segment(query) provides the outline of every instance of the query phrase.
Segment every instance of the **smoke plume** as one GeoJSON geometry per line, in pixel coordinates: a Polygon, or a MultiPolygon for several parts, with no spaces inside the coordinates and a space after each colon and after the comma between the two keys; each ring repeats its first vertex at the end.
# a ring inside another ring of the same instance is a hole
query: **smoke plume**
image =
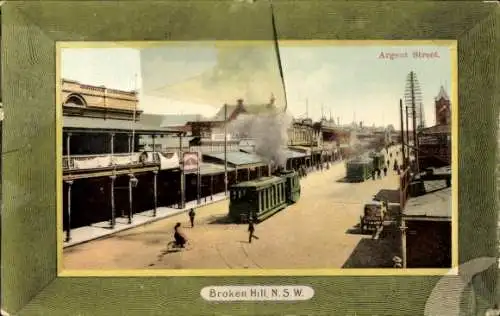
{"type": "Polygon", "coordinates": [[[287,158],[285,150],[288,142],[288,130],[292,124],[292,116],[287,113],[280,111],[273,110],[265,113],[239,115],[237,120],[233,121],[228,127],[228,131],[233,134],[239,135],[240,137],[253,139],[255,143],[255,153],[263,159],[265,163],[270,164],[275,167],[286,167],[287,158]]]}

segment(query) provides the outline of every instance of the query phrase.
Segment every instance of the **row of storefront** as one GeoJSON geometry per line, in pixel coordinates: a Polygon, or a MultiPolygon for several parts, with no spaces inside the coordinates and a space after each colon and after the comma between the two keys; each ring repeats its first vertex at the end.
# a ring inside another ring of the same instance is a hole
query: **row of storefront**
{"type": "MultiPolygon", "coordinates": [[[[144,152],[129,154],[115,154],[76,156],[66,156],[63,169],[64,189],[63,217],[64,221],[64,229],[67,233],[67,239],[71,238],[70,229],[108,220],[112,228],[118,217],[132,224],[134,214],[150,210],[154,211],[159,207],[183,208],[185,201],[201,201],[209,199],[214,195],[225,191],[225,172],[224,153],[216,152],[204,153],[198,169],[183,172],[181,159],[177,153],[144,152]]],[[[227,152],[227,164],[228,186],[241,182],[269,175],[272,168],[248,148],[227,152]]],[[[287,158],[286,168],[297,170],[301,166],[312,167],[321,163],[341,158],[334,153],[317,150],[282,149],[287,158]]]]}

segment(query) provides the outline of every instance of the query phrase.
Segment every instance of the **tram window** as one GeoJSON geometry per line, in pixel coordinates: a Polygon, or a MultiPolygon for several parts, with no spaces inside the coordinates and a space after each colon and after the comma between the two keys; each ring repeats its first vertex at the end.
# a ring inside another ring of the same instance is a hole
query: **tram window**
{"type": "Polygon", "coordinates": [[[275,187],[273,184],[271,192],[272,198],[272,206],[274,207],[276,204],[275,191],[275,187]]]}
{"type": "Polygon", "coordinates": [[[280,188],[281,190],[281,184],[278,184],[276,187],[276,195],[277,203],[281,203],[282,202],[281,199],[280,188]]]}
{"type": "Polygon", "coordinates": [[[266,210],[266,191],[264,190],[260,191],[262,192],[262,210],[266,210]]]}
{"type": "Polygon", "coordinates": [[[268,209],[270,206],[270,195],[269,188],[267,188],[265,192],[266,192],[266,208],[268,209]]]}
{"type": "Polygon", "coordinates": [[[268,206],[268,201],[267,190],[265,189],[263,190],[264,202],[264,210],[267,210],[268,206]]]}
{"type": "Polygon", "coordinates": [[[273,192],[274,194],[273,188],[274,190],[274,186],[273,186],[269,188],[270,200],[270,207],[274,207],[274,196],[273,192]]]}
{"type": "Polygon", "coordinates": [[[257,192],[259,196],[259,211],[262,211],[262,204],[263,206],[262,201],[263,203],[262,198],[262,191],[258,191],[260,192],[257,192]]]}
{"type": "Polygon", "coordinates": [[[275,184],[273,187],[273,197],[274,205],[278,204],[279,200],[278,202],[277,195],[277,187],[275,184]]]}
{"type": "Polygon", "coordinates": [[[274,187],[273,185],[270,189],[271,203],[271,207],[274,207],[275,206],[274,191],[274,187]]]}
{"type": "Polygon", "coordinates": [[[274,184],[271,188],[272,204],[273,208],[276,204],[275,189],[275,188],[274,184]]]}
{"type": "Polygon", "coordinates": [[[281,182],[276,188],[277,189],[276,191],[277,199],[278,203],[279,203],[283,202],[281,200],[281,182]]]}

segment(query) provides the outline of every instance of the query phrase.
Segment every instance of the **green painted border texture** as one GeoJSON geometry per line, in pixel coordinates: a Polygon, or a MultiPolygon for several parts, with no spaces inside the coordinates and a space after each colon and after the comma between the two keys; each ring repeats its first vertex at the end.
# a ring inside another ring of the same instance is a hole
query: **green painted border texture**
{"type": "MultiPolygon", "coordinates": [[[[265,3],[234,5],[232,1],[167,2],[127,1],[120,2],[48,1],[27,1],[23,2],[9,2],[2,8],[2,40],[3,88],[5,112],[3,169],[4,206],[2,217],[2,293],[3,307],[12,314],[33,315],[311,315],[421,315],[428,295],[440,277],[268,277],[56,278],[56,219],[55,76],[55,41],[180,40],[264,40],[271,38],[269,6],[265,3]],[[216,304],[204,302],[198,293],[203,286],[226,284],[310,284],[316,291],[315,298],[306,302],[282,303],[260,302],[216,304]]],[[[494,90],[498,88],[499,9],[496,4],[487,4],[476,1],[442,2],[360,2],[274,1],[279,35],[284,39],[349,39],[353,40],[378,39],[458,39],[460,108],[459,155],[460,263],[479,257],[496,255],[495,155],[498,99],[494,90]]],[[[496,269],[490,269],[477,277],[474,283],[481,310],[495,298],[496,269]]],[[[463,299],[462,305],[465,315],[473,302],[463,299]]]]}

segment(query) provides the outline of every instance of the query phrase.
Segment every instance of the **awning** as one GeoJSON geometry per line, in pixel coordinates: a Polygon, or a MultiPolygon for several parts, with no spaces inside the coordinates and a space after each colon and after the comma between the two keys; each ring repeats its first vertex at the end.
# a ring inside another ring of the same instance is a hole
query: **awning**
{"type": "MultiPolygon", "coordinates": [[[[254,167],[260,165],[266,165],[259,156],[255,155],[256,154],[247,153],[239,151],[234,151],[232,152],[227,152],[227,162],[235,167],[241,168],[254,167]]],[[[206,158],[224,162],[224,153],[203,153],[203,157],[206,158]]]]}
{"type": "Polygon", "coordinates": [[[299,158],[303,158],[308,156],[307,154],[291,150],[285,150],[285,153],[287,157],[287,159],[299,158]]]}
{"type": "Polygon", "coordinates": [[[429,220],[442,218],[447,220],[451,220],[452,211],[451,204],[451,188],[445,188],[434,192],[428,193],[418,197],[410,198],[407,202],[403,211],[403,219],[408,220],[413,220],[411,219],[420,220],[427,219],[429,220]]]}
{"type": "MultiPolygon", "coordinates": [[[[287,159],[300,158],[307,157],[308,155],[304,153],[299,152],[287,149],[283,149],[284,154],[286,155],[287,159]]],[[[243,152],[250,154],[255,154],[253,147],[240,147],[240,150],[243,152]]]]}
{"type": "Polygon", "coordinates": [[[311,151],[314,153],[319,153],[324,150],[323,149],[323,148],[314,146],[316,147],[298,146],[290,146],[289,148],[292,150],[301,152],[310,155],[311,151]]]}
{"type": "Polygon", "coordinates": [[[63,116],[63,130],[71,130],[74,132],[88,133],[117,132],[126,132],[130,133],[134,130],[138,134],[177,134],[183,132],[178,129],[154,126],[147,126],[140,122],[141,121],[135,122],[126,120],[110,119],[103,119],[75,116],[63,116]]]}
{"type": "MultiPolygon", "coordinates": [[[[200,166],[200,173],[202,176],[211,175],[215,175],[224,173],[224,166],[222,165],[210,163],[202,163],[200,166]]],[[[235,168],[228,166],[226,171],[230,172],[235,170],[235,168]]],[[[195,169],[194,171],[186,172],[186,174],[196,174],[197,172],[195,169]]]]}
{"type": "Polygon", "coordinates": [[[293,151],[297,151],[306,155],[310,155],[311,153],[311,147],[297,146],[290,146],[292,147],[288,147],[293,151]]]}

